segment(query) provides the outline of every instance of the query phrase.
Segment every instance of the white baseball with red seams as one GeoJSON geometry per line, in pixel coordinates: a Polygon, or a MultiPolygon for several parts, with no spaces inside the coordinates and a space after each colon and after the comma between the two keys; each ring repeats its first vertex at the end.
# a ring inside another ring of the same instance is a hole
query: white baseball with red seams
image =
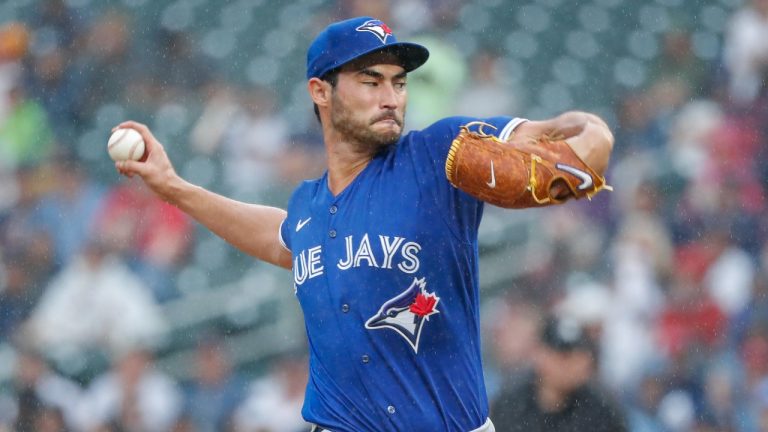
{"type": "Polygon", "coordinates": [[[139,160],[143,157],[145,150],[145,144],[141,135],[133,129],[127,128],[114,130],[108,141],[108,145],[107,149],[110,157],[115,161],[135,160],[139,160]]]}

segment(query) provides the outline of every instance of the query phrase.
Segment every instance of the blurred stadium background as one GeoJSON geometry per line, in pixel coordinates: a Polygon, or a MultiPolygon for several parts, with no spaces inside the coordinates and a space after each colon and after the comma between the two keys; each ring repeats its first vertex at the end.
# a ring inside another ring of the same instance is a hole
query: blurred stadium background
{"type": "Polygon", "coordinates": [[[597,383],[621,402],[633,431],[768,431],[768,262],[766,205],[768,128],[768,0],[389,0],[385,1],[145,0],[4,0],[0,10],[0,430],[111,430],[286,431],[305,430],[297,414],[303,394],[306,341],[289,274],[245,257],[139,187],[139,182],[118,178],[104,148],[111,128],[125,118],[146,122],[165,145],[180,174],[192,182],[234,198],[283,206],[296,182],[323,172],[322,143],[305,88],[305,52],[311,38],[331,20],[371,14],[388,22],[400,39],[416,39],[433,52],[426,66],[410,75],[408,127],[417,129],[443,116],[511,114],[538,120],[572,108],[596,112],[608,120],[617,137],[609,178],[616,192],[546,210],[506,211],[488,208],[481,229],[481,275],[487,379],[491,399],[524,371],[541,317],[552,312],[578,320],[601,346],[597,383]]]}

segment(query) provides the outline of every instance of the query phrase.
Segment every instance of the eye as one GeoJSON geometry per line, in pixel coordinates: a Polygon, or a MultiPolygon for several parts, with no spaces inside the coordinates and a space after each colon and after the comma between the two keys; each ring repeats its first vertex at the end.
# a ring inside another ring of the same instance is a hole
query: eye
{"type": "Polygon", "coordinates": [[[363,86],[364,85],[372,87],[377,87],[378,85],[378,83],[374,81],[366,81],[368,82],[363,82],[363,86]]]}
{"type": "Polygon", "coordinates": [[[406,87],[407,83],[405,82],[399,82],[394,84],[394,86],[398,89],[404,89],[406,87]]]}
{"type": "Polygon", "coordinates": [[[397,314],[397,310],[395,309],[391,309],[387,312],[387,316],[391,317],[395,317],[397,314]]]}

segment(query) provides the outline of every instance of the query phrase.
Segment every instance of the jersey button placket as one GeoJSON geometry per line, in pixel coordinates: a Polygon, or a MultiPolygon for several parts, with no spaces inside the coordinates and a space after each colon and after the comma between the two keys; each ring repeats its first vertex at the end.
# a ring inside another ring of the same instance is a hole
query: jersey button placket
{"type": "MultiPolygon", "coordinates": [[[[331,215],[335,215],[338,211],[338,207],[334,204],[332,204],[329,208],[329,212],[331,215]]],[[[330,229],[329,232],[329,236],[330,238],[334,238],[338,235],[335,229],[330,229]]]]}

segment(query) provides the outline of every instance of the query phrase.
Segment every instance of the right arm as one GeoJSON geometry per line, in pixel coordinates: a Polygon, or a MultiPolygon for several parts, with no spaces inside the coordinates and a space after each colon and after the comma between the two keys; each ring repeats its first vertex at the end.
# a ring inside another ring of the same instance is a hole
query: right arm
{"type": "Polygon", "coordinates": [[[176,173],[162,145],[156,139],[145,125],[130,121],[119,124],[116,128],[133,128],[141,134],[145,143],[147,153],[143,162],[131,161],[116,162],[116,168],[120,174],[130,177],[138,175],[155,194],[165,201],[177,207],[233,246],[248,254],[264,261],[287,269],[291,268],[292,260],[290,251],[280,244],[279,237],[280,225],[286,217],[286,211],[278,208],[246,203],[230,199],[187,182],[176,173]]]}

